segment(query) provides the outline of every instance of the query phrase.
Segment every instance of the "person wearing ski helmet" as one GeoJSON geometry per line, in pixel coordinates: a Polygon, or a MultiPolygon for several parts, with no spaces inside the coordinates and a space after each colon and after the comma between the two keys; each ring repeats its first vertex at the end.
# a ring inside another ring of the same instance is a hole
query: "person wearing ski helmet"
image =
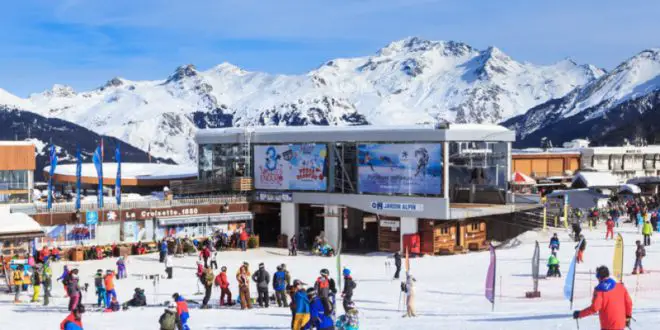
{"type": "Polygon", "coordinates": [[[353,291],[356,287],[356,284],[352,278],[350,269],[344,267],[343,271],[344,283],[344,287],[342,292],[343,302],[343,307],[346,314],[350,310],[349,306],[353,303],[352,299],[353,295],[353,291]]]}
{"type": "Polygon", "coordinates": [[[615,330],[629,327],[632,316],[632,301],[626,288],[622,283],[618,283],[610,277],[609,269],[605,266],[601,266],[596,269],[596,276],[599,281],[593,292],[592,305],[580,311],[573,312],[573,318],[577,319],[582,318],[598,313],[599,315],[601,329],[611,329],[615,330]]]}
{"type": "Polygon", "coordinates": [[[295,304],[295,312],[293,316],[292,330],[297,330],[310,329],[306,327],[310,319],[310,295],[314,296],[314,288],[310,288],[306,290],[300,286],[298,290],[295,294],[294,300],[295,304]]]}
{"type": "Polygon", "coordinates": [[[190,330],[189,325],[188,327],[187,322],[190,316],[188,309],[188,305],[185,299],[177,293],[174,293],[172,296],[176,304],[177,317],[179,324],[179,329],[184,330],[190,330]]]}
{"type": "Polygon", "coordinates": [[[231,292],[229,289],[229,284],[227,276],[227,269],[226,265],[221,267],[221,272],[216,276],[215,281],[215,285],[220,287],[221,292],[220,299],[220,306],[226,305],[231,306],[233,305],[231,292]]]}
{"type": "Polygon", "coordinates": [[[320,297],[316,295],[314,290],[310,290],[308,293],[308,297],[310,301],[310,319],[305,329],[310,329],[327,330],[334,329],[334,323],[331,314],[330,310],[325,309],[325,305],[320,297]]]}
{"type": "Polygon", "coordinates": [[[326,313],[330,314],[332,310],[330,299],[331,293],[333,296],[337,292],[334,280],[329,277],[329,269],[323,269],[320,271],[320,275],[317,279],[314,286],[316,293],[322,301],[324,309],[326,313]]]}

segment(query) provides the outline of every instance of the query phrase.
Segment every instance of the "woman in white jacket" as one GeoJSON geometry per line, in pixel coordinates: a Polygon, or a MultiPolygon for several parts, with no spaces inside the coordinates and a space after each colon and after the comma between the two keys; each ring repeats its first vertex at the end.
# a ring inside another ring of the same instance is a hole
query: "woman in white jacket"
{"type": "Polygon", "coordinates": [[[170,279],[172,279],[173,273],[172,275],[173,269],[173,259],[172,255],[168,254],[165,258],[165,270],[167,274],[167,278],[170,279]]]}
{"type": "Polygon", "coordinates": [[[415,284],[416,280],[410,272],[406,272],[406,292],[407,298],[406,302],[407,308],[407,313],[403,317],[416,317],[414,300],[415,296],[415,284]]]}

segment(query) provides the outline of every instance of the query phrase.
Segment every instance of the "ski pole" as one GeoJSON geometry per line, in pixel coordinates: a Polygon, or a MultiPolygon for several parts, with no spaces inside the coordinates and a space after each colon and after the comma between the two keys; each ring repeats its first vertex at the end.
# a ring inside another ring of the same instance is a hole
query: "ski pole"
{"type": "Polygon", "coordinates": [[[575,319],[577,327],[578,330],[580,329],[579,323],[578,319],[575,319]]]}

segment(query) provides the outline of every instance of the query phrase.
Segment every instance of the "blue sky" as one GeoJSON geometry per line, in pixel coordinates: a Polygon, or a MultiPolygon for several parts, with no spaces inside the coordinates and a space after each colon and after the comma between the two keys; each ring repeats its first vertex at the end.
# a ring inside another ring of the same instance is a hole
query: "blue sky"
{"type": "Polygon", "coordinates": [[[580,63],[590,63],[609,69],[645,48],[660,47],[660,0],[599,1],[585,0],[450,0],[258,0],[104,0],[5,0],[0,3],[0,87],[20,96],[41,91],[57,83],[69,84],[78,90],[96,88],[116,75],[130,79],[165,79],[178,65],[192,63],[202,70],[226,61],[246,69],[276,73],[303,73],[332,58],[370,55],[392,41],[412,36],[436,40],[458,40],[483,49],[493,44],[517,60],[546,64],[569,57],[580,63]]]}

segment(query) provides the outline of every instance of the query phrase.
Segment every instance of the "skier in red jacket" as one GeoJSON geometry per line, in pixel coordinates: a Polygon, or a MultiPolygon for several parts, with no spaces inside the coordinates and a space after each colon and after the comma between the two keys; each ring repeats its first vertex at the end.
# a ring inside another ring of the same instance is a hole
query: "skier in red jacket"
{"type": "Polygon", "coordinates": [[[614,220],[611,218],[609,218],[606,222],[606,228],[607,228],[605,240],[606,239],[607,241],[608,237],[609,237],[613,239],[614,238],[614,234],[613,229],[614,231],[615,224],[614,220]]]}
{"type": "Polygon", "coordinates": [[[618,330],[622,330],[629,326],[632,315],[632,301],[627,290],[622,283],[618,283],[613,279],[609,278],[609,269],[605,266],[599,266],[596,271],[596,275],[600,283],[595,287],[591,306],[581,311],[575,311],[573,315],[575,319],[586,317],[598,313],[599,315],[601,329],[618,330]]]}
{"type": "Polygon", "coordinates": [[[221,267],[221,272],[216,276],[215,281],[215,285],[220,287],[221,291],[220,302],[220,306],[228,305],[231,306],[233,305],[231,293],[229,289],[229,283],[227,277],[227,269],[226,265],[221,267]],[[226,296],[226,301],[224,300],[226,296]]]}

